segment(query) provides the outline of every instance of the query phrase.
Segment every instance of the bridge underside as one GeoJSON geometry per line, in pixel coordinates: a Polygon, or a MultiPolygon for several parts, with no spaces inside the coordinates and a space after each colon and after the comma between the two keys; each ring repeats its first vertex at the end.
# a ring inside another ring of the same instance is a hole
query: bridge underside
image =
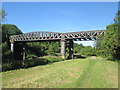
{"type": "MultiPolygon", "coordinates": [[[[66,59],[66,42],[68,42],[69,56],[69,58],[73,58],[73,41],[89,41],[94,40],[99,36],[105,33],[105,30],[99,30],[95,31],[92,31],[80,32],[64,33],[48,32],[34,32],[17,35],[14,35],[10,37],[11,46],[11,50],[14,54],[14,44],[16,43],[23,42],[21,43],[28,42],[38,42],[53,41],[60,41],[61,43],[61,54],[62,58],[66,59]]],[[[23,58],[25,59],[24,56],[23,58]]]]}

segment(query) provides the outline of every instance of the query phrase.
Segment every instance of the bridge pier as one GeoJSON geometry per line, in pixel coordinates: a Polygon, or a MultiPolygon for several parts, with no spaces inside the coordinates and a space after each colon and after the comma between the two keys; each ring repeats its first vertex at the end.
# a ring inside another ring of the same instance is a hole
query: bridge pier
{"type": "Polygon", "coordinates": [[[9,42],[11,43],[10,47],[12,54],[13,60],[14,58],[14,49],[15,43],[13,42],[9,42]]]}
{"type": "Polygon", "coordinates": [[[63,59],[66,59],[66,41],[65,40],[61,40],[61,55],[63,59]]]}
{"type": "Polygon", "coordinates": [[[25,61],[27,55],[26,54],[25,46],[21,46],[21,45],[19,45],[18,43],[12,42],[12,41],[10,42],[11,45],[10,45],[11,53],[12,53],[12,59],[18,60],[17,59],[20,59],[22,60],[25,61]],[[20,53],[20,52],[22,52],[20,53]],[[18,47],[18,48],[17,47],[18,47]],[[16,48],[17,48],[17,49],[16,48]],[[21,51],[22,50],[22,51],[21,51]],[[21,54],[22,53],[22,54],[21,54]]]}
{"type": "Polygon", "coordinates": [[[73,47],[73,43],[74,45],[73,40],[70,40],[69,43],[68,47],[69,51],[69,56],[68,57],[69,59],[73,59],[74,58],[73,47]]]}
{"type": "Polygon", "coordinates": [[[25,47],[23,47],[23,61],[25,61],[26,57],[25,47]]]}
{"type": "Polygon", "coordinates": [[[14,42],[11,42],[11,51],[13,54],[14,50],[14,42]]]}

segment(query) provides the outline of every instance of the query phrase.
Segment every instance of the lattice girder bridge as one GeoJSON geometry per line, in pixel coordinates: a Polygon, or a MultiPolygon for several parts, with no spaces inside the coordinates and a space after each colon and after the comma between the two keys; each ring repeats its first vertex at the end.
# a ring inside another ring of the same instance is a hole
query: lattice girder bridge
{"type": "Polygon", "coordinates": [[[18,35],[14,35],[10,36],[11,47],[11,51],[14,52],[14,46],[15,42],[31,42],[35,41],[33,42],[38,41],[59,41],[57,40],[61,41],[61,54],[62,58],[66,59],[64,58],[66,58],[65,52],[66,50],[65,43],[66,45],[66,41],[70,41],[69,44],[69,48],[68,46],[69,50],[69,57],[72,58],[73,58],[73,40],[86,41],[94,40],[99,36],[105,33],[106,30],[98,30],[94,31],[90,31],[76,32],[66,33],[50,32],[43,32],[45,31],[41,32],[43,31],[39,32],[31,32],[18,35]]]}

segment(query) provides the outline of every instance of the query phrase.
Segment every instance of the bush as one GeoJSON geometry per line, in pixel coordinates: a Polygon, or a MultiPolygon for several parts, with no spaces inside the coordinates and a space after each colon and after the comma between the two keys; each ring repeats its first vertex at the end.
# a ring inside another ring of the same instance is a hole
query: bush
{"type": "Polygon", "coordinates": [[[2,71],[12,70],[15,69],[26,68],[35,66],[40,65],[44,65],[50,63],[61,61],[64,60],[60,57],[52,56],[44,56],[46,57],[42,57],[34,60],[30,59],[31,60],[25,60],[24,62],[22,61],[12,61],[11,59],[11,62],[3,63],[2,66],[2,71]]]}
{"type": "Polygon", "coordinates": [[[28,54],[27,57],[27,59],[33,59],[37,57],[37,55],[33,54],[28,54]]]}
{"type": "Polygon", "coordinates": [[[10,24],[3,24],[2,27],[2,42],[4,43],[5,42],[9,42],[9,38],[11,35],[15,35],[22,34],[22,32],[17,26],[10,24]]]}
{"type": "Polygon", "coordinates": [[[95,49],[90,46],[85,46],[87,47],[82,48],[80,52],[81,55],[93,56],[97,54],[96,53],[95,49]]]}
{"type": "Polygon", "coordinates": [[[4,63],[6,64],[2,64],[2,71],[5,71],[13,69],[12,68],[12,64],[10,63],[4,63]]]}
{"type": "Polygon", "coordinates": [[[115,22],[112,24],[107,26],[106,29],[106,33],[102,35],[97,38],[96,45],[97,55],[107,58],[109,60],[120,60],[120,12],[119,10],[114,19],[115,22]]]}
{"type": "Polygon", "coordinates": [[[21,68],[22,66],[22,61],[14,61],[10,62],[4,63],[2,65],[2,71],[12,70],[21,68]]]}
{"type": "Polygon", "coordinates": [[[41,58],[47,59],[47,62],[50,63],[61,61],[65,60],[64,59],[60,57],[56,56],[46,56],[41,58]]]}
{"type": "MultiPolygon", "coordinates": [[[[12,55],[10,50],[8,46],[8,44],[9,43],[6,42],[2,43],[2,57],[5,61],[7,57],[8,58],[9,56],[9,59],[12,58],[12,55]]],[[[4,62],[4,61],[3,60],[3,62],[4,62]]]]}

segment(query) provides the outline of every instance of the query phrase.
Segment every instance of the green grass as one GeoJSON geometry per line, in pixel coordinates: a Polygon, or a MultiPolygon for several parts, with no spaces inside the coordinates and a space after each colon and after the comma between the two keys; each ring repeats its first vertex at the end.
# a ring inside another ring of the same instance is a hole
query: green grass
{"type": "Polygon", "coordinates": [[[1,73],[3,74],[3,88],[118,88],[118,63],[110,61],[105,60],[99,57],[94,60],[89,57],[90,58],[84,59],[79,59],[69,60],[57,62],[51,64],[39,66],[34,67],[30,68],[17,70],[13,70],[1,73]]]}

